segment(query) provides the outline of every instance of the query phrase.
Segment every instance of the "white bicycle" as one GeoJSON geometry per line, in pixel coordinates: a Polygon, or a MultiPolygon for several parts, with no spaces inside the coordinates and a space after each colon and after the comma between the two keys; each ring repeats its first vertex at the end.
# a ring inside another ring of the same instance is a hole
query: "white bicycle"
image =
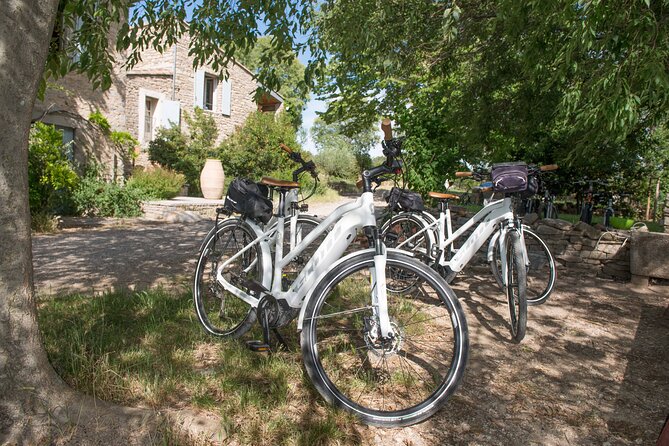
{"type": "MultiPolygon", "coordinates": [[[[520,200],[514,188],[505,192],[504,199],[491,201],[458,230],[453,232],[448,201],[457,198],[455,194],[431,192],[427,195],[440,201],[438,219],[426,212],[414,212],[407,210],[392,217],[382,227],[383,238],[386,245],[411,252],[427,264],[439,271],[449,283],[469,262],[489,238],[488,257],[494,275],[505,290],[510,312],[512,338],[518,343],[522,340],[526,332],[528,275],[532,271],[531,278],[540,277],[543,282],[548,278],[548,284],[544,287],[538,286],[533,279],[531,289],[541,289],[531,296],[533,305],[545,301],[552,290],[555,280],[555,270],[553,257],[544,242],[534,233],[527,230],[515,213],[516,203],[520,200]],[[475,229],[458,250],[454,243],[466,232],[476,225],[475,229]],[[549,269],[536,274],[533,266],[545,266],[549,269]],[[542,256],[548,261],[539,261],[542,256]]],[[[480,179],[489,175],[488,171],[476,172],[457,172],[458,177],[472,176],[480,179]]],[[[531,167],[526,177],[537,173],[531,167]]]]}
{"type": "MultiPolygon", "coordinates": [[[[297,183],[274,180],[264,182],[279,193],[276,227],[265,230],[250,216],[233,217],[220,224],[216,234],[205,243],[197,263],[193,291],[197,316],[208,334],[224,337],[239,337],[248,331],[257,319],[263,329],[263,340],[249,343],[254,350],[270,349],[269,331],[284,326],[296,318],[306,370],[318,391],[326,400],[358,416],[366,423],[385,426],[404,426],[427,419],[442,406],[460,383],[468,355],[468,337],[466,321],[456,296],[445,281],[435,271],[403,252],[386,248],[381,240],[374,216],[372,185],[401,167],[399,143],[388,135],[384,144],[385,164],[363,172],[363,194],[354,202],[340,206],[284,255],[285,196],[297,183]],[[329,228],[327,236],[293,280],[285,280],[283,269],[329,228]],[[365,232],[372,248],[361,250],[340,258],[360,230],[365,232]],[[409,276],[415,285],[402,292],[386,291],[404,288],[400,282],[409,276]]],[[[385,125],[386,136],[391,132],[385,125]]]]}

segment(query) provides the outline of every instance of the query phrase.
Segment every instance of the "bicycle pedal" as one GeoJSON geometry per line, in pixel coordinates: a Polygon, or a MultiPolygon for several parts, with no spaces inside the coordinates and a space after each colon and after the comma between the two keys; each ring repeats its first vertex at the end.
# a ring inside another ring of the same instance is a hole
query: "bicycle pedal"
{"type": "Polygon", "coordinates": [[[271,352],[271,348],[268,344],[258,340],[253,340],[245,342],[247,346],[251,351],[258,352],[271,352]]]}

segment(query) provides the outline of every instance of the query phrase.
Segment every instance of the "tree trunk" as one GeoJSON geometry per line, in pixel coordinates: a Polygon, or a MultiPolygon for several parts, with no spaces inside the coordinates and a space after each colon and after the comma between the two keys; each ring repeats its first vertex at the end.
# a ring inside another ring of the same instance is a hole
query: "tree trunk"
{"type": "Polygon", "coordinates": [[[30,220],[28,201],[27,149],[32,110],[45,63],[59,0],[1,0],[0,5],[0,382],[2,397],[0,401],[0,443],[23,444],[97,443],[108,444],[148,443],[155,418],[151,412],[116,407],[73,391],[56,375],[47,358],[37,326],[35,301],[33,292],[30,220]]]}

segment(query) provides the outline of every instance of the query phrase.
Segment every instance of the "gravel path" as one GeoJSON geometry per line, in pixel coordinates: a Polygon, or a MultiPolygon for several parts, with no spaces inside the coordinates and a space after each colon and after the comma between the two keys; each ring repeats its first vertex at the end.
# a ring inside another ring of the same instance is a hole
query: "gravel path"
{"type": "MultiPolygon", "coordinates": [[[[136,290],[159,285],[167,287],[183,284],[190,285],[201,241],[213,224],[213,219],[186,223],[167,223],[147,222],[140,218],[118,220],[112,219],[81,220],[82,226],[66,229],[53,235],[33,235],[33,261],[35,286],[38,293],[45,295],[73,293],[96,293],[112,290],[136,290]]],[[[319,203],[310,203],[309,213],[327,217],[338,205],[355,200],[352,198],[344,198],[340,201],[319,203]]],[[[377,200],[377,209],[382,209],[386,203],[377,200]]]]}

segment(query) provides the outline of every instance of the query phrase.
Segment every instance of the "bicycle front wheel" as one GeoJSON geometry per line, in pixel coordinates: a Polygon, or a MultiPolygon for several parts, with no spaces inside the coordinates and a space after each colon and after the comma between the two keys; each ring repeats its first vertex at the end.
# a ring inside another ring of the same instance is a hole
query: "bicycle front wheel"
{"type": "Polygon", "coordinates": [[[505,290],[510,314],[511,324],[511,331],[512,337],[515,342],[519,342],[524,338],[526,330],[527,318],[526,286],[527,282],[526,275],[526,268],[523,259],[522,248],[523,250],[522,241],[518,232],[513,229],[507,233],[506,246],[507,280],[505,290]]]}
{"type": "Polygon", "coordinates": [[[307,305],[301,338],[301,344],[306,369],[314,385],[326,400],[356,415],[368,424],[384,426],[404,426],[420,422],[435,413],[453,393],[461,381],[468,353],[468,335],[465,317],[455,294],[437,273],[414,259],[400,253],[388,253],[386,269],[388,288],[392,286],[391,270],[420,278],[420,285],[401,293],[388,293],[388,312],[395,337],[381,339],[376,310],[370,299],[373,286],[370,279],[374,268],[373,252],[365,251],[348,259],[330,271],[317,285],[307,305]]]}
{"type": "MultiPolygon", "coordinates": [[[[253,230],[240,218],[231,218],[220,223],[215,235],[211,236],[204,244],[197,263],[193,287],[194,303],[198,319],[207,332],[215,336],[236,338],[241,336],[251,328],[256,319],[255,308],[223,288],[216,279],[217,267],[236,254],[256,238],[253,230]]],[[[262,283],[262,257],[259,245],[257,244],[232,262],[223,270],[225,279],[250,295],[256,295],[258,286],[254,285],[262,283]]]]}
{"type": "MultiPolygon", "coordinates": [[[[527,305],[540,305],[547,301],[553,290],[556,282],[557,272],[554,258],[545,242],[540,237],[540,236],[528,228],[524,227],[523,232],[527,253],[529,263],[526,267],[527,282],[526,289],[527,305]]],[[[501,289],[503,286],[501,275],[501,262],[499,254],[499,243],[494,246],[491,266],[491,271],[496,281],[501,289]]]]}

